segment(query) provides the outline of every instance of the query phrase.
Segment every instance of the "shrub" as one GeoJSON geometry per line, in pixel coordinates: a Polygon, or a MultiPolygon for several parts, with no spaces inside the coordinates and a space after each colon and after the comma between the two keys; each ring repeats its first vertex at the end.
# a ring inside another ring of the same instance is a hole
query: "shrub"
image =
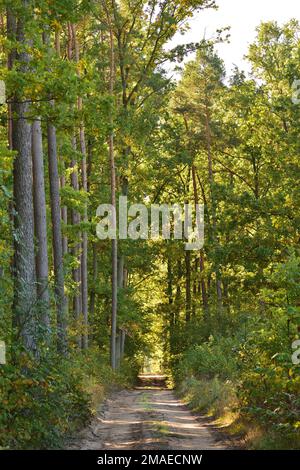
{"type": "Polygon", "coordinates": [[[52,449],[61,447],[65,437],[85,425],[96,411],[106,392],[111,388],[129,386],[135,378],[137,373],[137,364],[133,361],[124,361],[122,372],[116,373],[111,370],[107,356],[99,353],[98,349],[92,349],[86,352],[76,352],[66,359],[59,357],[51,356],[37,364],[26,356],[22,356],[22,363],[17,366],[9,365],[0,366],[0,401],[1,405],[0,422],[0,448],[17,449],[52,449]]]}
{"type": "Polygon", "coordinates": [[[216,377],[212,379],[203,379],[201,380],[193,378],[188,379],[182,383],[179,389],[179,392],[195,411],[199,411],[207,413],[216,417],[221,417],[224,413],[231,412],[237,405],[237,398],[234,384],[230,381],[223,382],[223,381],[216,377]]]}
{"type": "Polygon", "coordinates": [[[175,382],[179,383],[183,378],[188,377],[205,378],[210,379],[216,377],[225,380],[234,378],[237,373],[237,366],[235,356],[236,341],[232,338],[216,337],[218,338],[211,337],[209,342],[195,346],[187,350],[183,355],[175,370],[175,382]]]}

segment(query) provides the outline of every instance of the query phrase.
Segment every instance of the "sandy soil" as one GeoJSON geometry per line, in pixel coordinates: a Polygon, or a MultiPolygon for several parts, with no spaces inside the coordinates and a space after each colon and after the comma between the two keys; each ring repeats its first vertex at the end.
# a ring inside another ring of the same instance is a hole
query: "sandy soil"
{"type": "Polygon", "coordinates": [[[216,432],[203,419],[199,420],[175,396],[173,392],[164,388],[159,377],[142,377],[141,386],[133,390],[117,392],[105,402],[101,410],[89,427],[82,431],[80,435],[68,446],[69,449],[94,450],[110,450],[114,449],[127,450],[133,449],[148,450],[181,450],[185,449],[194,450],[227,449],[226,445],[220,441],[216,432]]]}

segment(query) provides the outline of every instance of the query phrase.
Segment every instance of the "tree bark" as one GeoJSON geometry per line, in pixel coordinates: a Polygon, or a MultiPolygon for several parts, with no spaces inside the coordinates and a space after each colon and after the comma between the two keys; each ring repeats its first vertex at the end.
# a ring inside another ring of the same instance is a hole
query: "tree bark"
{"type": "MultiPolygon", "coordinates": [[[[73,302],[74,316],[76,320],[80,320],[81,310],[81,279],[80,258],[80,254],[81,244],[78,240],[74,242],[73,254],[78,262],[78,266],[74,268],[72,273],[74,282],[77,285],[75,293],[73,297],[73,302]]],[[[73,170],[71,176],[71,180],[72,186],[75,191],[79,191],[79,182],[78,177],[77,162],[75,158],[72,159],[71,167],[73,170]]],[[[80,221],[80,214],[73,208],[71,212],[72,225],[75,227],[79,225],[80,221]]],[[[75,153],[77,149],[76,141],[75,135],[72,139],[72,146],[75,153]]],[[[78,337],[78,344],[81,348],[81,338],[78,337]]],[[[80,233],[77,237],[81,238],[80,233]]]]}
{"type": "MultiPolygon", "coordinates": [[[[204,317],[207,319],[209,315],[209,310],[207,294],[206,285],[205,280],[203,276],[204,268],[204,254],[202,248],[200,251],[199,263],[200,271],[200,281],[202,300],[203,309],[204,313],[204,317]]],[[[199,200],[197,184],[196,171],[195,165],[193,163],[192,168],[192,177],[193,185],[194,199],[195,207],[199,204],[199,200]]],[[[203,195],[204,202],[205,204],[205,196],[203,195]]]]}
{"type": "Polygon", "coordinates": [[[122,328],[121,333],[121,358],[122,360],[125,354],[125,343],[126,337],[126,333],[122,328]]]}
{"type": "MultiPolygon", "coordinates": [[[[48,119],[47,126],[48,160],[49,185],[50,189],[50,204],[51,212],[52,234],[53,259],[54,271],[54,286],[56,306],[57,351],[62,355],[66,356],[68,352],[67,327],[67,301],[64,290],[65,286],[63,258],[62,230],[61,221],[60,181],[58,167],[57,142],[56,128],[52,122],[48,119]]],[[[43,34],[45,44],[50,48],[50,35],[47,28],[43,34]]],[[[55,104],[53,100],[49,104],[54,108],[55,104]]]]}
{"type": "MultiPolygon", "coordinates": [[[[68,222],[68,211],[67,206],[62,206],[61,209],[61,218],[65,227],[67,226],[68,222]]],[[[68,238],[66,234],[63,234],[62,239],[62,246],[63,256],[67,254],[68,252],[68,238]]],[[[65,187],[66,182],[65,175],[62,175],[60,178],[60,187],[63,188],[65,187]]]]}
{"type": "Polygon", "coordinates": [[[62,242],[61,219],[61,209],[59,189],[59,180],[57,152],[56,130],[52,123],[48,122],[47,128],[48,138],[48,161],[49,171],[51,212],[52,228],[53,257],[54,263],[55,289],[57,317],[57,348],[59,353],[66,355],[67,353],[67,322],[66,299],[64,291],[64,272],[63,259],[62,242]]]}
{"type": "Polygon", "coordinates": [[[41,312],[41,318],[42,324],[45,330],[44,336],[45,342],[49,344],[50,336],[49,299],[48,278],[48,255],[47,232],[46,207],[43,152],[41,122],[38,118],[32,125],[32,149],[33,171],[33,186],[34,208],[34,216],[35,234],[37,242],[36,259],[37,292],[38,298],[38,305],[41,312]]]}
{"type": "MultiPolygon", "coordinates": [[[[216,247],[218,243],[216,229],[217,231],[216,220],[216,203],[214,187],[214,176],[212,159],[211,142],[211,135],[210,118],[208,105],[206,102],[205,113],[206,139],[207,148],[208,166],[208,171],[210,191],[211,200],[212,222],[212,240],[215,247],[216,247]]],[[[221,315],[223,306],[222,299],[222,284],[220,272],[220,267],[217,262],[215,269],[216,283],[216,288],[218,307],[218,314],[221,315]]]]}
{"type": "MultiPolygon", "coordinates": [[[[61,52],[60,39],[60,31],[56,28],[55,35],[55,48],[57,56],[60,57],[61,52]]],[[[68,223],[68,211],[66,206],[62,206],[61,211],[61,218],[65,227],[68,223]]],[[[63,256],[67,254],[68,252],[68,239],[67,235],[64,234],[62,238],[62,244],[63,256]]],[[[64,188],[66,183],[66,179],[63,171],[62,174],[60,178],[60,188],[64,188]]],[[[64,170],[65,169],[63,159],[61,159],[61,163],[64,170]]],[[[68,299],[66,297],[66,303],[68,303],[68,299]]],[[[66,309],[68,308],[67,306],[66,309]]]]}
{"type": "Polygon", "coordinates": [[[191,293],[191,254],[189,250],[185,251],[185,265],[186,269],[185,273],[186,277],[186,284],[185,282],[186,290],[185,306],[186,310],[186,320],[187,324],[190,321],[191,317],[192,306],[191,293]]]}
{"type": "MultiPolygon", "coordinates": [[[[111,324],[111,346],[110,350],[111,356],[111,365],[113,370],[115,370],[117,365],[116,362],[116,341],[117,319],[117,311],[118,301],[117,297],[118,291],[118,247],[117,238],[112,240],[112,301],[111,324]]],[[[110,170],[111,192],[111,203],[115,210],[116,215],[116,174],[114,152],[114,134],[112,129],[109,136],[109,150],[110,170]]],[[[114,90],[114,73],[115,63],[114,50],[113,33],[108,12],[107,15],[110,27],[109,35],[110,43],[109,45],[110,49],[110,70],[109,89],[111,97],[113,98],[114,90]]],[[[113,121],[112,110],[110,119],[111,127],[113,127],[113,121]]],[[[116,227],[116,219],[114,222],[116,227]]]]}
{"type": "MultiPolygon", "coordinates": [[[[32,164],[31,127],[27,117],[30,108],[29,103],[24,101],[24,97],[16,93],[13,99],[11,129],[12,148],[16,153],[13,170],[13,186],[15,215],[14,216],[14,246],[15,250],[14,265],[14,291],[13,314],[13,324],[17,329],[17,336],[26,350],[38,356],[37,337],[36,290],[35,256],[34,249],[34,222],[32,164]]],[[[25,26],[23,18],[18,18],[16,24],[16,41],[23,46],[28,46],[29,42],[25,35],[25,26]]],[[[30,57],[27,51],[16,52],[15,58],[20,62],[18,69],[22,74],[26,74],[29,69],[30,57]]],[[[28,9],[28,2],[23,0],[22,6],[28,9]]],[[[14,22],[13,16],[10,15],[11,26],[14,22]]]]}
{"type": "Polygon", "coordinates": [[[96,243],[93,243],[92,254],[93,252],[93,259],[92,264],[93,268],[92,277],[93,280],[90,293],[90,305],[89,310],[91,318],[93,318],[95,311],[96,291],[96,286],[98,274],[98,263],[97,256],[96,243]]]}
{"type": "MultiPolygon", "coordinates": [[[[7,39],[10,41],[16,39],[16,18],[8,8],[7,13],[7,39]]],[[[12,133],[13,131],[12,108],[12,103],[8,103],[8,139],[9,149],[12,150],[13,148],[13,137],[12,133]]],[[[7,62],[7,66],[8,70],[11,70],[16,56],[16,51],[14,48],[8,55],[7,62]]]]}
{"type": "MultiPolygon", "coordinates": [[[[86,228],[83,229],[82,242],[81,269],[81,277],[82,299],[82,311],[84,322],[83,349],[88,349],[88,327],[89,323],[88,316],[88,265],[87,267],[88,259],[88,237],[87,233],[86,228]]],[[[84,191],[87,193],[87,175],[86,156],[85,143],[84,132],[83,127],[80,131],[81,151],[83,156],[82,161],[82,183],[84,191]]],[[[85,204],[84,209],[83,222],[86,223],[88,222],[87,204],[85,204]]]]}
{"type": "MultiPolygon", "coordinates": [[[[81,273],[81,297],[82,311],[84,323],[84,331],[82,341],[83,350],[88,348],[88,269],[87,265],[88,259],[88,238],[86,229],[84,229],[82,235],[81,273]]],[[[81,165],[82,183],[82,189],[87,193],[88,188],[87,185],[87,155],[84,124],[82,121],[80,124],[79,135],[80,146],[82,157],[81,165]]],[[[71,25],[74,45],[76,63],[78,63],[80,58],[79,44],[78,43],[76,33],[76,28],[74,24],[71,25]]],[[[83,222],[87,225],[88,219],[87,205],[85,202],[84,209],[83,222]]],[[[78,110],[81,111],[83,106],[82,97],[78,96],[78,110]]],[[[78,76],[80,75],[78,70],[78,76]]]]}
{"type": "Polygon", "coordinates": [[[168,253],[167,264],[167,291],[169,311],[169,338],[170,352],[172,353],[174,349],[174,338],[175,318],[175,313],[176,305],[174,305],[173,290],[173,275],[171,255],[169,254],[168,253]]]}
{"type": "Polygon", "coordinates": [[[204,316],[205,316],[207,320],[209,316],[209,309],[208,298],[205,280],[203,274],[204,270],[205,270],[203,249],[202,251],[201,249],[199,261],[201,279],[200,283],[201,283],[202,305],[203,303],[204,316]]]}

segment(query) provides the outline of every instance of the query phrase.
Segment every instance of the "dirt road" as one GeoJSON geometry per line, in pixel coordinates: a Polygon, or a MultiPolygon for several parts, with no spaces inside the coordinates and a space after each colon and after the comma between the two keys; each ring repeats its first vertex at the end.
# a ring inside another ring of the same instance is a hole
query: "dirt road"
{"type": "Polygon", "coordinates": [[[225,445],[221,443],[209,428],[208,423],[201,423],[175,396],[173,392],[161,386],[158,378],[149,377],[144,377],[141,386],[133,390],[118,392],[106,401],[101,411],[88,428],[84,430],[78,438],[68,448],[73,449],[110,450],[114,449],[129,450],[135,449],[146,450],[181,450],[185,449],[194,450],[227,449],[225,445]]]}

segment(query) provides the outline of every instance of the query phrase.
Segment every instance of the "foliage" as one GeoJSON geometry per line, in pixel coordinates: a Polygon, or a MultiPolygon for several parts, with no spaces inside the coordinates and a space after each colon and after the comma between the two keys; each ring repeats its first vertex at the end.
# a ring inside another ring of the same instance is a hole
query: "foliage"
{"type": "Polygon", "coordinates": [[[194,378],[188,379],[183,382],[178,390],[179,393],[192,408],[195,411],[208,414],[216,418],[220,417],[229,412],[233,413],[238,405],[234,384],[229,380],[225,382],[216,377],[210,380],[204,379],[199,380],[194,378]]]}
{"type": "Polygon", "coordinates": [[[4,449],[42,449],[61,448],[67,436],[86,425],[98,408],[107,393],[115,388],[131,386],[135,379],[138,367],[126,363],[121,373],[115,373],[110,369],[108,358],[94,348],[81,356],[75,354],[66,361],[56,357],[49,357],[37,367],[34,361],[24,354],[22,358],[22,363],[17,366],[5,365],[0,367],[1,413],[0,423],[1,433],[0,447],[4,449]]]}

